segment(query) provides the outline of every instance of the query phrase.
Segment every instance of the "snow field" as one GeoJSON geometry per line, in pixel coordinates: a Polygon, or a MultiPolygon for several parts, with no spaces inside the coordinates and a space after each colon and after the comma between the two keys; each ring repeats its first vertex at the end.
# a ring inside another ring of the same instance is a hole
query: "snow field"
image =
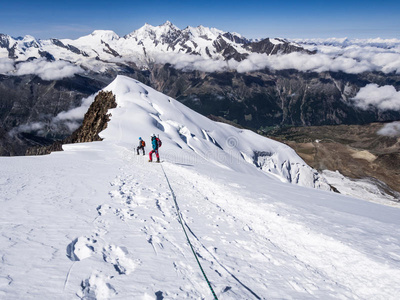
{"type": "MultiPolygon", "coordinates": [[[[300,293],[294,298],[304,299],[308,293],[311,298],[330,297],[335,298],[351,298],[356,296],[364,299],[392,297],[399,292],[392,285],[392,278],[399,278],[400,274],[398,269],[382,265],[375,261],[384,259],[390,261],[396,258],[383,252],[374,251],[375,257],[369,253],[368,244],[372,244],[379,249],[378,241],[368,241],[372,237],[376,239],[375,232],[363,224],[362,229],[352,229],[364,239],[360,242],[363,248],[354,245],[353,236],[346,239],[341,236],[348,230],[348,226],[340,226],[348,216],[337,216],[337,225],[331,217],[332,223],[328,226],[322,222],[318,209],[308,206],[308,213],[283,204],[283,198],[297,201],[299,197],[303,198],[302,192],[298,191],[289,197],[291,193],[277,194],[275,199],[266,196],[261,193],[258,198],[252,199],[258,189],[252,185],[259,180],[253,177],[251,182],[245,179],[240,184],[252,183],[247,188],[251,193],[251,198],[243,197],[243,187],[234,189],[235,193],[231,193],[231,189],[221,188],[225,184],[199,176],[193,177],[191,173],[191,181],[195,178],[196,188],[205,191],[213,191],[206,197],[223,211],[218,215],[232,216],[237,225],[241,224],[242,229],[250,232],[245,241],[235,240],[245,248],[242,249],[258,258],[250,266],[263,266],[267,270],[272,268],[267,265],[280,266],[279,270],[276,274],[272,273],[271,279],[260,271],[259,278],[269,278],[265,281],[271,283],[268,289],[268,295],[271,295],[272,286],[281,286],[283,282],[291,286],[300,293]],[[377,281],[382,290],[377,293],[375,289],[377,281]],[[262,263],[261,256],[267,257],[268,261],[262,263]],[[249,236],[251,236],[254,243],[248,243],[249,236]],[[379,296],[379,294],[388,292],[386,296],[379,296]],[[314,224],[308,224],[311,219],[314,224]],[[242,204],[246,203],[244,210],[242,204]],[[302,219],[294,222],[297,218],[302,219]],[[322,225],[324,229],[318,228],[322,225]]],[[[372,222],[371,227],[380,226],[369,218],[366,222],[372,222]]],[[[282,290],[277,289],[277,297],[282,297],[282,290]]],[[[329,201],[335,201],[329,197],[325,205],[329,207],[329,201]]],[[[292,292],[282,298],[289,298],[293,297],[292,292]]],[[[318,198],[318,192],[309,191],[310,195],[315,194],[318,198]]],[[[189,172],[185,172],[183,176],[189,179],[189,172]]],[[[379,243],[386,244],[385,237],[379,243]]],[[[333,215],[343,212],[333,211],[333,215]]],[[[354,228],[360,225],[353,223],[354,228]]],[[[251,261],[252,255],[246,258],[251,261]]],[[[358,221],[365,221],[361,217],[358,221]]],[[[394,243],[392,247],[398,248],[394,243]]],[[[254,276],[254,268],[251,271],[254,276]]]]}
{"type": "MultiPolygon", "coordinates": [[[[20,197],[9,197],[2,219],[12,223],[24,216],[21,226],[32,230],[3,230],[2,238],[11,237],[13,244],[2,243],[2,284],[0,291],[10,299],[35,298],[45,295],[69,299],[75,295],[82,298],[105,299],[114,298],[155,299],[162,296],[168,299],[189,299],[210,298],[211,294],[197,265],[178,221],[171,193],[159,165],[147,163],[147,156],[137,155],[125,148],[100,143],[67,146],[66,152],[53,154],[47,157],[47,165],[34,161],[45,157],[22,159],[21,168],[33,163],[31,183],[18,188],[17,179],[22,170],[9,171],[6,181],[20,197]],[[38,176],[52,165],[59,179],[38,176]],[[57,190],[67,178],[69,184],[57,190]],[[25,206],[16,205],[20,200],[25,206]]],[[[219,298],[230,299],[394,299],[399,291],[393,281],[400,277],[398,265],[399,236],[394,227],[399,223],[391,224],[398,211],[379,205],[374,212],[354,206],[357,214],[350,205],[364,202],[348,198],[350,208],[332,205],[333,201],[340,201],[343,197],[333,194],[272,181],[260,171],[264,177],[239,174],[216,166],[212,163],[197,165],[170,163],[166,155],[163,165],[174,191],[192,243],[203,267],[219,298]],[[389,211],[387,223],[372,215],[389,211]]],[[[366,203],[365,209],[374,204],[366,203]]]]}

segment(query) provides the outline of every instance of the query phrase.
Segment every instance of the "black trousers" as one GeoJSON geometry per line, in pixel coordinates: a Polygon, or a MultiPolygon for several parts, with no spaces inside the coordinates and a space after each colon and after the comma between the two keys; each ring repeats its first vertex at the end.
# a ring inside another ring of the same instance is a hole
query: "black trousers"
{"type": "Polygon", "coordinates": [[[143,153],[144,156],[145,154],[145,149],[144,148],[146,147],[142,146],[138,146],[137,149],[137,155],[139,155],[139,150],[142,149],[143,153]]]}

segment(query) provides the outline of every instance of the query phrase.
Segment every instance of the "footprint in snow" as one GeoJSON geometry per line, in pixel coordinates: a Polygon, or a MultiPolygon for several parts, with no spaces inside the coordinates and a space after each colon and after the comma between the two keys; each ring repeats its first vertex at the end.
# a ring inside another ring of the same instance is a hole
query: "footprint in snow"
{"type": "Polygon", "coordinates": [[[105,215],[111,208],[111,206],[107,204],[103,204],[103,205],[98,206],[96,210],[97,210],[98,213],[101,217],[101,215],[105,215]]]}
{"type": "Polygon", "coordinates": [[[123,197],[123,195],[117,190],[112,190],[114,191],[110,191],[109,194],[111,197],[112,198],[122,199],[123,197]]]}
{"type": "Polygon", "coordinates": [[[116,290],[111,284],[107,282],[111,278],[104,275],[99,272],[94,272],[89,279],[83,280],[81,284],[81,290],[76,295],[82,299],[108,299],[113,296],[117,294],[116,290]]]}
{"type": "Polygon", "coordinates": [[[243,228],[244,231],[252,231],[252,228],[247,225],[246,224],[243,228]]]}
{"type": "Polygon", "coordinates": [[[117,208],[119,209],[115,209],[115,215],[120,219],[125,222],[128,218],[128,220],[132,219],[135,215],[133,211],[133,210],[125,208],[117,208]]]}
{"type": "Polygon", "coordinates": [[[80,261],[91,256],[93,254],[94,250],[94,244],[98,243],[97,242],[96,240],[93,240],[89,238],[83,237],[79,237],[71,242],[67,247],[66,252],[67,257],[72,261],[80,261]]]}
{"type": "Polygon", "coordinates": [[[140,260],[133,260],[127,257],[129,251],[124,247],[120,247],[113,245],[109,245],[103,249],[103,257],[104,261],[112,264],[117,272],[121,275],[124,274],[128,275],[136,269],[136,267],[140,264],[140,260]]]}

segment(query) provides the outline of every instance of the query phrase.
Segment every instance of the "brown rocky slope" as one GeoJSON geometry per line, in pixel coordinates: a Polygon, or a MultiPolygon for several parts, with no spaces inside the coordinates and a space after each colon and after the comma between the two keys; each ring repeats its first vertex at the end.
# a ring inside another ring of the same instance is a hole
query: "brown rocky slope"
{"type": "Polygon", "coordinates": [[[269,131],[268,136],[277,140],[285,143],[291,147],[312,167],[318,170],[325,170],[338,171],[345,176],[355,179],[370,178],[386,183],[387,186],[383,185],[385,192],[399,199],[400,187],[400,137],[393,137],[383,136],[376,133],[384,126],[383,122],[364,125],[313,126],[307,127],[293,127],[269,131]]]}

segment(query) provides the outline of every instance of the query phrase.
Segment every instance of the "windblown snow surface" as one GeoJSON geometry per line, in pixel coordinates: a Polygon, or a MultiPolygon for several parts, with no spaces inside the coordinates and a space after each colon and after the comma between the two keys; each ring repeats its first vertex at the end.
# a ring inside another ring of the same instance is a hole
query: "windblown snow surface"
{"type": "Polygon", "coordinates": [[[178,208],[190,241],[218,299],[397,299],[400,294],[400,209],[338,195],[329,191],[317,173],[306,165],[290,148],[247,131],[210,121],[172,99],[128,78],[120,76],[106,90],[111,90],[116,96],[118,107],[110,111],[112,116],[107,129],[101,133],[103,142],[64,145],[64,152],[53,153],[49,156],[0,158],[0,227],[0,299],[214,299],[193,254],[178,219],[178,208]],[[140,136],[146,140],[148,153],[150,146],[149,136],[158,133],[163,143],[160,152],[162,164],[147,162],[149,156],[137,155],[133,150],[140,136]]]}

